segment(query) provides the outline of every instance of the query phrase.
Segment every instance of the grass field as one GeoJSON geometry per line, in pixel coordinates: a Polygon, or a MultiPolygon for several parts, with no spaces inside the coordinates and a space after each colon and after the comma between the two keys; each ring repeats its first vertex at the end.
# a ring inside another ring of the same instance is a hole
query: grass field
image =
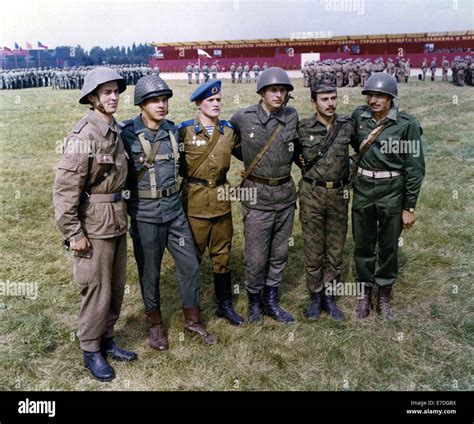
{"type": "MultiPolygon", "coordinates": [[[[345,322],[335,322],[325,315],[316,322],[309,322],[302,316],[308,300],[303,273],[303,245],[299,220],[295,221],[292,246],[282,289],[282,304],[298,318],[294,325],[283,325],[266,318],[264,325],[235,328],[214,316],[212,273],[207,257],[202,267],[202,311],[207,328],[219,338],[217,346],[207,347],[182,335],[182,317],[173,262],[168,253],[165,257],[162,285],[163,311],[169,331],[170,351],[163,354],[150,349],[130,239],[127,285],[122,314],[117,327],[117,340],[139,354],[139,361],[132,364],[113,363],[118,377],[107,385],[92,380],[83,365],[77,338],[75,321],[80,301],[79,290],[72,279],[71,255],[61,248],[62,237],[55,225],[51,199],[54,170],[59,158],[57,146],[87,109],[77,103],[79,91],[53,91],[47,88],[0,92],[0,217],[0,282],[38,284],[37,299],[8,295],[0,298],[0,390],[217,390],[234,391],[269,390],[473,390],[473,317],[473,233],[474,223],[473,174],[474,88],[458,88],[448,83],[412,81],[400,87],[400,108],[416,115],[423,127],[427,172],[417,209],[417,222],[411,232],[404,232],[400,256],[400,274],[392,304],[399,320],[394,323],[385,322],[372,313],[365,322],[356,322],[354,315],[356,297],[344,297],[339,302],[347,317],[345,322]]],[[[233,206],[235,230],[232,255],[232,272],[241,292],[236,301],[237,311],[247,314],[242,253],[243,241],[240,207],[236,202],[233,206]]],[[[225,101],[222,117],[228,118],[234,111],[257,101],[254,84],[231,85],[227,80],[223,87],[225,101]]],[[[194,108],[187,100],[194,87],[183,81],[172,81],[175,96],[170,101],[170,119],[177,122],[194,117],[194,108]]],[[[347,114],[364,101],[359,88],[340,90],[339,113],[347,114]]],[[[295,99],[290,102],[304,118],[313,112],[301,79],[295,79],[295,99]]],[[[137,111],[133,104],[133,86],[122,95],[117,120],[131,118],[137,111]]],[[[354,281],[353,243],[350,229],[345,251],[344,281],[354,281]]],[[[241,165],[234,161],[230,180],[236,184],[241,165]]],[[[300,177],[296,167],[293,172],[296,182],[300,177]]]]}

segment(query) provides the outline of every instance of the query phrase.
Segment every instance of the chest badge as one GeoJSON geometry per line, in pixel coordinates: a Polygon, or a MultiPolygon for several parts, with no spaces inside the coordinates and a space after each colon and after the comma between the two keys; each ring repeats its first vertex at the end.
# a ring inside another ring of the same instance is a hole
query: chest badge
{"type": "Polygon", "coordinates": [[[314,136],[312,134],[309,139],[310,139],[310,141],[314,140],[314,136]]]}
{"type": "Polygon", "coordinates": [[[249,134],[249,138],[253,139],[254,137],[255,139],[255,134],[256,133],[252,132],[249,134]]]}

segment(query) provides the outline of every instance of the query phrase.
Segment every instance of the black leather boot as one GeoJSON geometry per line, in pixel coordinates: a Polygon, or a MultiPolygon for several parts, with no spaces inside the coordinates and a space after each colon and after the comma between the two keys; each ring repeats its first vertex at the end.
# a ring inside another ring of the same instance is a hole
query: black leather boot
{"type": "Polygon", "coordinates": [[[252,293],[247,290],[248,299],[249,303],[249,319],[250,323],[260,323],[263,319],[263,308],[262,297],[261,292],[257,293],[252,293]]]}
{"type": "Polygon", "coordinates": [[[137,355],[135,352],[129,351],[119,347],[114,341],[113,336],[109,338],[102,338],[100,348],[100,352],[105,359],[108,355],[113,359],[119,361],[124,361],[129,362],[137,360],[137,355]]]}
{"type": "Polygon", "coordinates": [[[107,382],[112,380],[115,378],[115,374],[114,370],[107,362],[99,351],[95,352],[91,352],[83,351],[84,361],[85,365],[89,370],[94,378],[102,382],[107,382]]]}
{"type": "Polygon", "coordinates": [[[324,311],[330,315],[333,319],[341,321],[344,320],[345,317],[343,313],[339,308],[336,303],[335,296],[331,294],[332,295],[328,295],[323,293],[323,307],[324,311]]]}
{"type": "Polygon", "coordinates": [[[233,307],[232,301],[231,272],[220,274],[214,274],[214,281],[217,304],[216,314],[218,317],[226,319],[230,324],[239,326],[245,323],[245,319],[241,316],[237,314],[233,307]]]}
{"type": "Polygon", "coordinates": [[[309,319],[316,319],[320,317],[322,311],[323,303],[323,292],[322,290],[319,292],[315,293],[311,293],[311,301],[308,306],[306,313],[306,317],[309,319]]]}
{"type": "Polygon", "coordinates": [[[291,314],[280,307],[278,299],[278,287],[265,286],[263,291],[264,309],[264,314],[271,317],[277,321],[285,323],[290,323],[294,322],[294,318],[291,314]]]}

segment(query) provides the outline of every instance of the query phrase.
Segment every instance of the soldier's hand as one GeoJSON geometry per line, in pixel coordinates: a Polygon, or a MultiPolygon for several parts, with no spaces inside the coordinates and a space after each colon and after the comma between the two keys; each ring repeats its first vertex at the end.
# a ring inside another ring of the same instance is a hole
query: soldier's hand
{"type": "Polygon", "coordinates": [[[78,241],[71,241],[71,243],[70,245],[72,250],[83,251],[87,250],[90,248],[91,244],[87,237],[84,237],[78,241]]]}
{"type": "Polygon", "coordinates": [[[306,165],[306,162],[302,154],[300,154],[298,158],[299,160],[299,162],[302,168],[303,167],[306,165]]]}
{"type": "Polygon", "coordinates": [[[404,229],[410,229],[414,224],[416,220],[415,213],[416,212],[411,212],[407,210],[403,210],[402,215],[403,230],[404,229]]]}

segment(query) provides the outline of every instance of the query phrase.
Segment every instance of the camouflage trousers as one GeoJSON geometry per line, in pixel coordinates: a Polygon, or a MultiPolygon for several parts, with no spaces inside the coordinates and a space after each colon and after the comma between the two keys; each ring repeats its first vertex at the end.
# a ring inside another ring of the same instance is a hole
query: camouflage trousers
{"type": "Polygon", "coordinates": [[[244,226],[244,236],[245,242],[244,251],[246,286],[247,290],[252,293],[260,293],[264,286],[279,287],[283,277],[283,272],[288,261],[289,243],[292,232],[294,218],[295,204],[280,210],[261,210],[248,208],[242,205],[242,210],[244,226]]]}
{"type": "Polygon", "coordinates": [[[302,229],[304,245],[305,270],[307,287],[310,293],[320,292],[326,283],[331,283],[334,279],[339,280],[343,265],[343,252],[348,226],[348,212],[349,194],[343,188],[335,189],[328,189],[318,186],[314,186],[308,182],[301,179],[300,188],[300,218],[302,229]]]}

